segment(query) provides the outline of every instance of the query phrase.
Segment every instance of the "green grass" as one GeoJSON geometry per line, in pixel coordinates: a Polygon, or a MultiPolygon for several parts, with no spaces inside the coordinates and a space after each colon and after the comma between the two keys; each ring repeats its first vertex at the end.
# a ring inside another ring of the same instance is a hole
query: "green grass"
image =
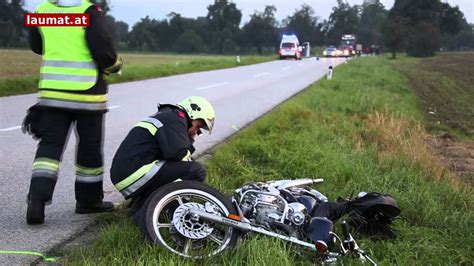
{"type": "MultiPolygon", "coordinates": [[[[348,196],[354,191],[377,191],[394,195],[402,209],[401,218],[394,223],[400,237],[389,241],[373,241],[357,235],[360,245],[380,264],[412,265],[417,264],[431,265],[470,264],[474,261],[474,197],[470,188],[453,180],[449,172],[430,153],[424,144],[423,115],[417,108],[416,99],[402,76],[393,66],[397,64],[382,57],[369,57],[351,61],[335,70],[332,80],[321,80],[239,133],[214,151],[212,158],[206,161],[209,184],[228,194],[245,182],[276,179],[323,176],[326,182],[317,188],[333,201],[339,196],[348,196]]],[[[251,235],[233,252],[228,251],[222,255],[199,262],[183,259],[172,254],[159,247],[143,242],[136,229],[123,212],[104,216],[103,229],[95,242],[80,249],[66,251],[61,263],[76,265],[144,264],[175,265],[193,265],[197,263],[207,265],[311,265],[316,263],[314,255],[270,237],[251,235]]],[[[344,263],[353,264],[357,262],[349,260],[344,263]]]]}
{"type": "MultiPolygon", "coordinates": [[[[121,76],[115,75],[111,75],[107,77],[110,84],[116,83],[130,81],[188,73],[226,68],[259,63],[276,59],[276,56],[241,56],[240,63],[236,63],[236,56],[204,55],[184,55],[162,54],[145,54],[130,53],[126,54],[120,54],[124,61],[123,73],[121,76]]],[[[0,59],[3,63],[0,67],[0,97],[5,96],[32,93],[37,92],[37,87],[39,75],[39,69],[41,62],[41,57],[30,51],[24,50],[0,50],[0,59]]]]}

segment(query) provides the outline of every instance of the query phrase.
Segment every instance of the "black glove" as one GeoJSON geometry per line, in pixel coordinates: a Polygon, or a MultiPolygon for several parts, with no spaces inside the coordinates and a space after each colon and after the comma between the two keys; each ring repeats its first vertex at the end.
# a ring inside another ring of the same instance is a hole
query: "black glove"
{"type": "Polygon", "coordinates": [[[31,135],[35,140],[42,138],[39,132],[39,121],[41,113],[41,111],[40,107],[36,104],[32,106],[27,110],[27,114],[24,119],[22,123],[22,133],[27,134],[31,135]]]}
{"type": "Polygon", "coordinates": [[[123,61],[121,57],[118,57],[115,63],[111,66],[104,69],[103,72],[107,75],[111,74],[112,73],[119,73],[122,69],[123,65],[123,61]]]}

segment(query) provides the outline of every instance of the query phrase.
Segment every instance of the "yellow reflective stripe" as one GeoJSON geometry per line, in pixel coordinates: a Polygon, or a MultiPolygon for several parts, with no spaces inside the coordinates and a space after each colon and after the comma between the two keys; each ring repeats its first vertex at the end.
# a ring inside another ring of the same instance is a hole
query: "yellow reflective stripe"
{"type": "Polygon", "coordinates": [[[45,74],[45,73],[58,74],[78,75],[89,76],[96,76],[96,69],[72,68],[58,67],[54,67],[44,66],[40,68],[40,73],[45,74]]]}
{"type": "Polygon", "coordinates": [[[141,127],[146,129],[154,136],[156,133],[157,129],[153,124],[146,122],[140,122],[135,125],[137,127],[141,127]]]}
{"type": "Polygon", "coordinates": [[[59,170],[59,165],[51,163],[45,162],[34,162],[32,168],[34,170],[40,169],[49,170],[56,172],[59,170]]]}
{"type": "Polygon", "coordinates": [[[54,160],[46,158],[37,158],[33,163],[32,168],[33,170],[38,169],[50,170],[51,171],[58,172],[59,168],[59,161],[54,160]]]}
{"type": "Polygon", "coordinates": [[[190,161],[191,159],[191,152],[188,150],[186,155],[182,158],[182,161],[190,161]]]}
{"type": "Polygon", "coordinates": [[[77,165],[76,166],[76,172],[85,175],[99,175],[103,173],[103,167],[92,168],[88,168],[77,165]]]}
{"type": "Polygon", "coordinates": [[[143,175],[137,180],[125,188],[119,191],[126,198],[130,197],[132,195],[150,181],[157,173],[166,161],[162,160],[164,161],[156,161],[156,163],[152,166],[150,170],[143,175]]]}
{"type": "Polygon", "coordinates": [[[37,158],[33,161],[41,161],[53,163],[59,164],[59,161],[57,160],[45,157],[40,157],[38,158],[37,158]]]}
{"type": "Polygon", "coordinates": [[[132,174],[114,186],[120,191],[126,188],[132,184],[144,175],[154,166],[157,161],[155,161],[151,163],[143,166],[136,171],[132,174]]]}
{"type": "Polygon", "coordinates": [[[64,90],[79,91],[83,91],[87,90],[91,88],[95,85],[95,82],[80,82],[72,81],[52,80],[40,80],[39,84],[39,88],[46,89],[57,89],[64,90]]]}
{"type": "Polygon", "coordinates": [[[85,102],[106,102],[107,100],[107,96],[106,94],[102,95],[91,95],[79,94],[63,92],[50,91],[40,90],[39,95],[40,98],[61,99],[65,100],[69,100],[85,102]]]}

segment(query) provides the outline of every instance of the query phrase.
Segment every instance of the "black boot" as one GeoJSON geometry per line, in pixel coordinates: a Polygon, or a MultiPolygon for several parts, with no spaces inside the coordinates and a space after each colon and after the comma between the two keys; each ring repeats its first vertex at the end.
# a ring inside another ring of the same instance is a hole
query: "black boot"
{"type": "Polygon", "coordinates": [[[114,211],[115,207],[113,203],[112,202],[104,201],[98,201],[100,202],[92,203],[86,203],[76,202],[76,207],[75,212],[78,214],[101,213],[106,212],[110,212],[114,211]]]}
{"type": "Polygon", "coordinates": [[[28,206],[27,209],[26,220],[28,224],[44,224],[45,214],[44,216],[46,202],[51,202],[53,194],[56,182],[55,178],[40,176],[34,174],[34,177],[32,177],[29,189],[27,196],[27,202],[28,206]]]}
{"type": "Polygon", "coordinates": [[[26,217],[27,223],[31,225],[38,224],[43,224],[44,222],[44,216],[45,204],[44,202],[40,200],[36,200],[28,199],[28,204],[26,217]]]}

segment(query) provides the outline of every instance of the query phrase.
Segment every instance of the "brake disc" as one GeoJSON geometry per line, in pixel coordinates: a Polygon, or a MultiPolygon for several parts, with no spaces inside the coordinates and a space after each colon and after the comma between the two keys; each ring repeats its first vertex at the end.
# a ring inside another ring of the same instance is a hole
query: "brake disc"
{"type": "Polygon", "coordinates": [[[199,218],[199,216],[194,214],[190,214],[189,210],[193,209],[205,212],[206,210],[205,206],[201,204],[192,202],[188,202],[181,205],[176,209],[174,213],[172,222],[179,233],[188,238],[193,239],[202,239],[207,237],[213,232],[213,228],[206,222],[199,218]]]}

